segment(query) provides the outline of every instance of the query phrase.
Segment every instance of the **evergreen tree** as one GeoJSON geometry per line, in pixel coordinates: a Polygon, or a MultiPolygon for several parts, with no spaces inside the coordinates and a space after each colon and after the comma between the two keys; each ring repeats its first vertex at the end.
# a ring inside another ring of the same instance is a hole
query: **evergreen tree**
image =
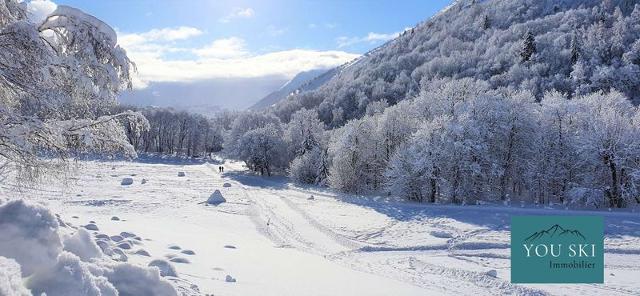
{"type": "Polygon", "coordinates": [[[571,44],[571,64],[574,65],[576,64],[581,53],[580,52],[580,46],[577,35],[574,31],[574,34],[572,35],[571,44]]]}
{"type": "Polygon", "coordinates": [[[491,21],[488,16],[488,15],[485,14],[483,18],[482,24],[482,28],[485,30],[489,29],[491,26],[491,21]]]}
{"type": "Polygon", "coordinates": [[[527,31],[523,42],[522,49],[520,54],[522,62],[526,62],[530,60],[534,53],[536,53],[536,47],[535,38],[533,34],[529,31],[527,31]]]}

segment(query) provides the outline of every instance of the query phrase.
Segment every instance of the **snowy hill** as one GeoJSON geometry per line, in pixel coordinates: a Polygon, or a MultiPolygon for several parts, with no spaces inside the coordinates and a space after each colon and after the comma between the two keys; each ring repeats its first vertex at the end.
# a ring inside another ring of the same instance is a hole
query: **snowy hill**
{"type": "Polygon", "coordinates": [[[323,75],[328,70],[324,69],[313,69],[315,70],[305,71],[298,74],[288,81],[277,90],[269,94],[257,102],[252,106],[248,109],[254,110],[258,110],[266,108],[280,101],[297,90],[304,85],[318,77],[323,75]]]}
{"type": "Polygon", "coordinates": [[[622,0],[603,1],[587,0],[542,1],[524,0],[495,0],[485,1],[461,0],[454,3],[433,17],[384,45],[370,52],[351,64],[339,68],[316,90],[301,93],[279,103],[273,109],[280,118],[286,121],[292,113],[301,108],[316,108],[322,120],[331,127],[340,127],[350,119],[362,117],[366,113],[367,105],[384,100],[390,105],[415,96],[435,79],[455,80],[469,78],[485,81],[493,88],[527,89],[539,98],[547,91],[556,90],[570,96],[602,90],[618,90],[636,102],[640,99],[640,81],[638,77],[640,61],[640,8],[633,11],[636,1],[622,0]],[[530,37],[528,51],[524,51],[525,39],[530,37]]]}

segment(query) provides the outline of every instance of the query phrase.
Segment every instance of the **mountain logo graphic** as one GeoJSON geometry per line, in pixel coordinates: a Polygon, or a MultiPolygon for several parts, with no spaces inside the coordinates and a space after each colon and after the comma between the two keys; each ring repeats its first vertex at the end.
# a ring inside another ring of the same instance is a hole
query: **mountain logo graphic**
{"type": "Polygon", "coordinates": [[[578,238],[586,242],[586,238],[580,231],[576,230],[566,229],[559,225],[556,224],[545,230],[542,230],[535,232],[523,240],[526,243],[531,243],[540,239],[547,239],[545,238],[551,239],[564,237],[571,236],[578,238]]]}

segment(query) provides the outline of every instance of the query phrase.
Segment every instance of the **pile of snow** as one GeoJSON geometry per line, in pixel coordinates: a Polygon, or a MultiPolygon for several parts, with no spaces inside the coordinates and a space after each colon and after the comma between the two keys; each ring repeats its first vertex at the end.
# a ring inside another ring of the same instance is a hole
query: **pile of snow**
{"type": "Polygon", "coordinates": [[[497,278],[497,271],[494,269],[487,271],[485,274],[490,277],[497,278]]]}
{"type": "Polygon", "coordinates": [[[104,277],[93,274],[90,269],[93,265],[84,263],[76,256],[67,252],[63,252],[58,257],[58,262],[53,266],[44,272],[37,273],[27,280],[27,285],[35,295],[39,295],[43,294],[50,295],[83,296],[118,295],[118,293],[112,284],[104,277]]]}
{"type": "Polygon", "coordinates": [[[172,265],[172,264],[165,260],[159,259],[157,259],[152,261],[147,265],[151,267],[156,267],[159,269],[160,275],[164,277],[168,276],[177,277],[177,273],[175,269],[172,265]]]}
{"type": "Polygon", "coordinates": [[[126,177],[122,179],[121,184],[121,185],[125,186],[132,185],[133,183],[133,178],[127,177],[126,177]]]}
{"type": "MultiPolygon", "coordinates": [[[[61,295],[70,296],[89,296],[144,295],[177,296],[176,290],[171,283],[162,278],[157,268],[144,268],[125,263],[116,263],[103,256],[102,244],[108,247],[103,238],[94,243],[89,232],[82,228],[75,230],[68,228],[61,229],[54,215],[44,207],[18,200],[0,204],[0,295],[30,295],[29,290],[35,295],[45,294],[51,296],[61,295]]],[[[125,256],[121,249],[113,249],[114,254],[125,256]]]]}
{"type": "Polygon", "coordinates": [[[226,202],[226,200],[223,196],[219,190],[215,190],[213,194],[208,198],[207,203],[211,205],[218,205],[222,203],[226,202]]]}
{"type": "Polygon", "coordinates": [[[87,230],[91,230],[95,231],[99,230],[96,224],[92,221],[91,222],[83,227],[87,229],[87,230]]]}
{"type": "Polygon", "coordinates": [[[225,280],[227,282],[236,282],[236,279],[229,275],[226,275],[225,280]]]}
{"type": "Polygon", "coordinates": [[[123,264],[121,263],[106,269],[104,274],[109,281],[116,289],[119,293],[119,295],[143,295],[166,296],[178,296],[177,292],[171,283],[162,278],[158,270],[154,268],[143,268],[129,264],[123,264]]]}
{"type": "Polygon", "coordinates": [[[63,243],[64,250],[72,253],[78,256],[81,260],[85,261],[89,261],[91,259],[100,257],[103,255],[100,249],[96,243],[92,239],[90,234],[85,229],[79,228],[77,232],[73,235],[65,239],[63,243]]]}
{"type": "Polygon", "coordinates": [[[19,296],[27,296],[32,294],[23,286],[22,281],[20,267],[14,260],[3,257],[0,256],[0,295],[19,296]]]}
{"type": "Polygon", "coordinates": [[[26,204],[24,201],[18,200],[5,203],[0,207],[0,256],[11,258],[20,264],[23,277],[28,276],[39,270],[55,265],[58,256],[62,249],[62,243],[58,231],[58,224],[56,218],[44,207],[38,205],[26,204]]]}

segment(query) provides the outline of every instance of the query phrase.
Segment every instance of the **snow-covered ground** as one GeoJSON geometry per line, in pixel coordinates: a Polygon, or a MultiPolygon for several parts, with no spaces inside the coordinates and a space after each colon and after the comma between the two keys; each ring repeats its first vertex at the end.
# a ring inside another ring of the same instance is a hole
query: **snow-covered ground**
{"type": "MultiPolygon", "coordinates": [[[[294,186],[281,177],[265,178],[248,174],[240,163],[225,162],[225,173],[218,173],[218,164],[206,163],[84,162],[70,184],[60,185],[54,183],[36,188],[26,188],[4,183],[0,189],[0,196],[23,199],[43,203],[68,224],[79,227],[91,224],[88,231],[114,259],[144,266],[157,259],[169,261],[176,271],[181,286],[197,285],[202,294],[229,295],[471,295],[523,294],[532,295],[640,295],[640,214],[635,212],[615,213],[510,207],[422,205],[377,198],[338,194],[322,188],[294,186]],[[509,232],[510,216],[515,214],[604,215],[606,220],[605,259],[605,284],[575,285],[514,285],[509,283],[509,232]]],[[[196,289],[182,289],[184,293],[191,293],[196,289]]]]}

